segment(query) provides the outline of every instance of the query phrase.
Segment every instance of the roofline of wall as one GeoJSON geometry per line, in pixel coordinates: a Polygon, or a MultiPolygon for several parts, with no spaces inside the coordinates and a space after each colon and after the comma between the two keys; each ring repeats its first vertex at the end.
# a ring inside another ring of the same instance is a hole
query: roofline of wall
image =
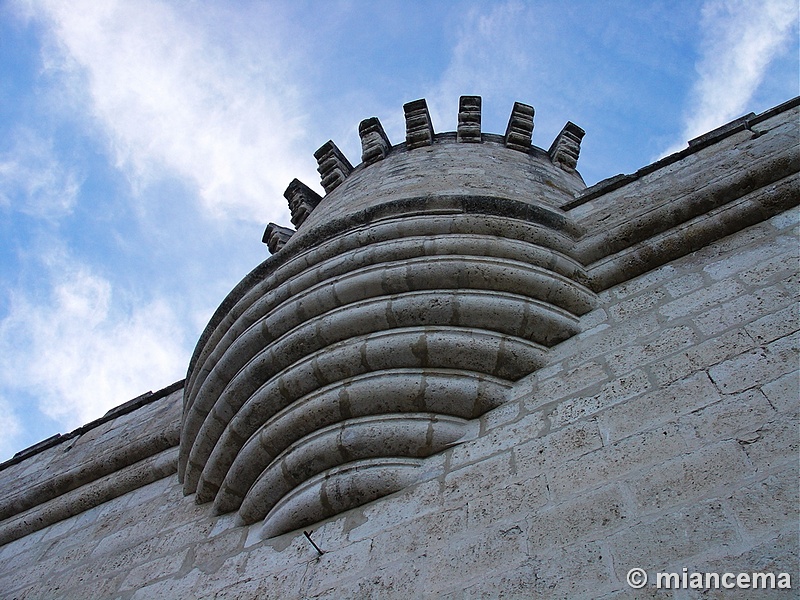
{"type": "Polygon", "coordinates": [[[752,112],[736,119],[700,136],[688,141],[688,146],[684,149],[643,167],[631,174],[619,174],[603,180],[589,187],[581,193],[573,200],[560,207],[563,211],[569,211],[587,202],[624,186],[658,170],[668,166],[741,131],[748,130],[753,126],[783,112],[790,110],[800,105],[800,95],[757,115],[752,112]]]}
{"type": "Polygon", "coordinates": [[[155,392],[149,391],[109,410],[101,417],[77,428],[67,434],[56,434],[16,453],[12,458],[0,463],[0,471],[19,463],[28,458],[71,439],[78,437],[91,430],[119,417],[130,413],[146,405],[161,399],[178,390],[183,388],[185,380],[183,379],[155,392]]]}

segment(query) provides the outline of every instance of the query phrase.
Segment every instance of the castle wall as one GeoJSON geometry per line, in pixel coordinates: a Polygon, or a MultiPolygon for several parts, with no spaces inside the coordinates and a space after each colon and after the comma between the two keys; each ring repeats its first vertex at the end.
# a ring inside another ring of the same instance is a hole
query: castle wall
{"type": "MultiPolygon", "coordinates": [[[[325,552],[320,556],[301,531],[262,540],[260,525],[236,526],[234,515],[215,516],[183,494],[175,472],[0,546],[0,597],[7,598],[414,598],[571,598],[632,597],[624,576],[634,566],[649,571],[790,572],[794,589],[799,585],[797,532],[798,278],[797,210],[793,208],[601,293],[598,307],[581,318],[582,333],[551,349],[549,365],[517,383],[509,402],[481,417],[475,439],[427,459],[424,480],[402,491],[347,512],[316,526],[310,537],[325,552]]],[[[178,429],[181,391],[174,392],[0,471],[3,487],[35,483],[76,466],[89,464],[144,435],[178,429]]],[[[176,447],[168,447],[140,460],[175,462],[176,447]]],[[[648,590],[648,597],[701,598],[699,593],[648,590]]],[[[753,597],[753,593],[718,590],[702,597],[753,597]]],[[[165,447],[178,443],[167,433],[165,447]]]]}

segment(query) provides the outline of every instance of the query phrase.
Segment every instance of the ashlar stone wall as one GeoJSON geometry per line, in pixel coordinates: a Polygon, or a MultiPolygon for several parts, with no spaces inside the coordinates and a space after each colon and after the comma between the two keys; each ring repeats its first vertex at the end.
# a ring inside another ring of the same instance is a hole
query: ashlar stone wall
{"type": "MultiPolygon", "coordinates": [[[[385,598],[795,598],[800,582],[798,570],[798,209],[789,210],[601,293],[599,307],[581,318],[581,333],[552,349],[550,364],[517,384],[511,401],[481,417],[474,438],[427,460],[423,480],[400,492],[346,512],[314,527],[310,534],[321,555],[300,530],[263,540],[260,524],[237,526],[233,515],[215,516],[183,494],[175,472],[0,546],[0,598],[111,598],[125,600],[152,598],[300,599],[385,598]],[[788,572],[792,591],[722,590],[631,590],[624,578],[633,566],[649,571],[788,572]]],[[[161,414],[160,428],[177,428],[181,403],[179,390],[109,422],[68,451],[62,443],[0,472],[3,485],[64,455],[101,452],[102,433],[128,431],[118,442],[133,440],[154,414],[161,414]]],[[[175,463],[175,447],[155,453],[175,463]]]]}

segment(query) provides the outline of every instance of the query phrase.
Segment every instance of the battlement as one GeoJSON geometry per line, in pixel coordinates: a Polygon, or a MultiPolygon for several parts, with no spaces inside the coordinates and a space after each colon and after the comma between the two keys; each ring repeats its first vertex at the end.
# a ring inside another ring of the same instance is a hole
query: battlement
{"type": "MultiPolygon", "coordinates": [[[[504,193],[512,197],[529,192],[533,183],[539,182],[573,195],[585,187],[576,168],[584,131],[569,121],[546,151],[531,144],[535,112],[532,106],[516,102],[513,107],[505,134],[482,133],[481,128],[481,96],[462,96],[459,101],[458,128],[456,132],[435,133],[425,99],[405,103],[406,140],[392,145],[377,116],[364,119],[359,125],[358,130],[362,145],[361,163],[354,167],[332,140],[327,142],[314,153],[326,198],[347,182],[349,177],[368,177],[369,194],[380,193],[381,188],[376,179],[392,181],[391,195],[394,199],[415,194],[412,189],[405,194],[397,188],[398,181],[409,168],[415,169],[417,179],[425,174],[448,179],[437,186],[434,182],[405,181],[409,188],[426,189],[440,193],[473,193],[478,185],[491,194],[504,193]],[[503,169],[506,181],[502,184],[492,173],[486,173],[491,160],[496,168],[503,169]],[[387,159],[392,164],[369,176],[362,172],[387,159]],[[414,163],[426,161],[426,169],[418,169],[414,163]],[[482,148],[467,149],[466,145],[486,145],[482,148]],[[504,153],[501,149],[513,150],[518,156],[504,153]],[[400,158],[395,155],[409,152],[416,153],[400,158]],[[453,163],[460,163],[459,168],[453,169],[453,163]]],[[[294,179],[284,194],[289,202],[292,223],[299,229],[322,199],[306,185],[294,179]]],[[[351,182],[345,193],[349,204],[359,201],[360,196],[351,182]]],[[[283,244],[268,244],[272,253],[282,248],[283,244]]],[[[329,206],[324,211],[328,218],[337,210],[329,206]]],[[[554,204],[565,201],[564,197],[548,198],[554,204]]],[[[270,233],[276,230],[277,224],[270,224],[270,233]]],[[[265,233],[265,244],[272,237],[265,233]]]]}

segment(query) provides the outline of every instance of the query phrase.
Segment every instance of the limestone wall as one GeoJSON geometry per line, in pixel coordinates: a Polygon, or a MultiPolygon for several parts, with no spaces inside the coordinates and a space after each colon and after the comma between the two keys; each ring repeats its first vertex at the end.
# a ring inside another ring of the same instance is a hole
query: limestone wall
{"type": "MultiPolygon", "coordinates": [[[[654,570],[790,572],[794,589],[798,586],[797,499],[798,320],[796,312],[798,211],[794,209],[600,294],[601,306],[581,319],[584,332],[554,348],[551,365],[519,383],[512,401],[481,418],[479,437],[428,460],[429,479],[397,494],[350,511],[315,528],[310,537],[325,552],[321,557],[300,531],[262,540],[259,525],[237,527],[232,516],[213,517],[183,493],[175,475],[170,475],[0,548],[0,596],[7,598],[361,598],[634,597],[624,577],[633,566],[654,570]]],[[[159,411],[176,421],[181,399],[174,393],[103,427],[109,431],[159,411]]],[[[36,463],[52,462],[66,449],[56,445],[36,463]]],[[[703,597],[758,597],[755,592],[725,593],[703,597]]],[[[678,598],[702,597],[691,590],[678,598]]],[[[673,597],[669,590],[651,597],[673,597]]]]}
{"type": "MultiPolygon", "coordinates": [[[[546,209],[570,226],[564,249],[581,268],[580,279],[597,297],[592,310],[575,311],[575,336],[551,340],[538,363],[508,379],[497,402],[461,419],[463,437],[446,450],[415,456],[415,478],[394,493],[348,510],[328,510],[329,519],[270,538],[261,522],[245,526],[236,512],[215,516],[210,501],[178,481],[180,431],[187,429],[183,382],[134,400],[70,434],[49,439],[0,466],[0,598],[32,599],[257,598],[723,598],[794,597],[800,584],[798,536],[798,408],[800,401],[798,294],[800,290],[798,100],[760,115],[753,115],[692,142],[687,150],[632,174],[609,180],[546,209]],[[788,573],[792,591],[714,590],[630,589],[625,576],[634,566],[655,572],[788,573]]],[[[293,259],[293,247],[312,253],[319,238],[296,236],[233,291],[211,323],[222,320],[246,291],[293,259]]],[[[378,124],[367,121],[371,152],[390,156],[378,124]]],[[[306,216],[323,204],[298,187],[306,216]]],[[[411,161],[425,146],[394,155],[396,161],[411,161]]],[[[315,499],[327,510],[331,501],[323,484],[315,499]]],[[[357,166],[349,183],[355,186],[368,169],[357,166]]],[[[556,151],[534,153],[536,161],[562,156],[556,151]]],[[[455,141],[440,152],[457,152],[455,141]]]]}

